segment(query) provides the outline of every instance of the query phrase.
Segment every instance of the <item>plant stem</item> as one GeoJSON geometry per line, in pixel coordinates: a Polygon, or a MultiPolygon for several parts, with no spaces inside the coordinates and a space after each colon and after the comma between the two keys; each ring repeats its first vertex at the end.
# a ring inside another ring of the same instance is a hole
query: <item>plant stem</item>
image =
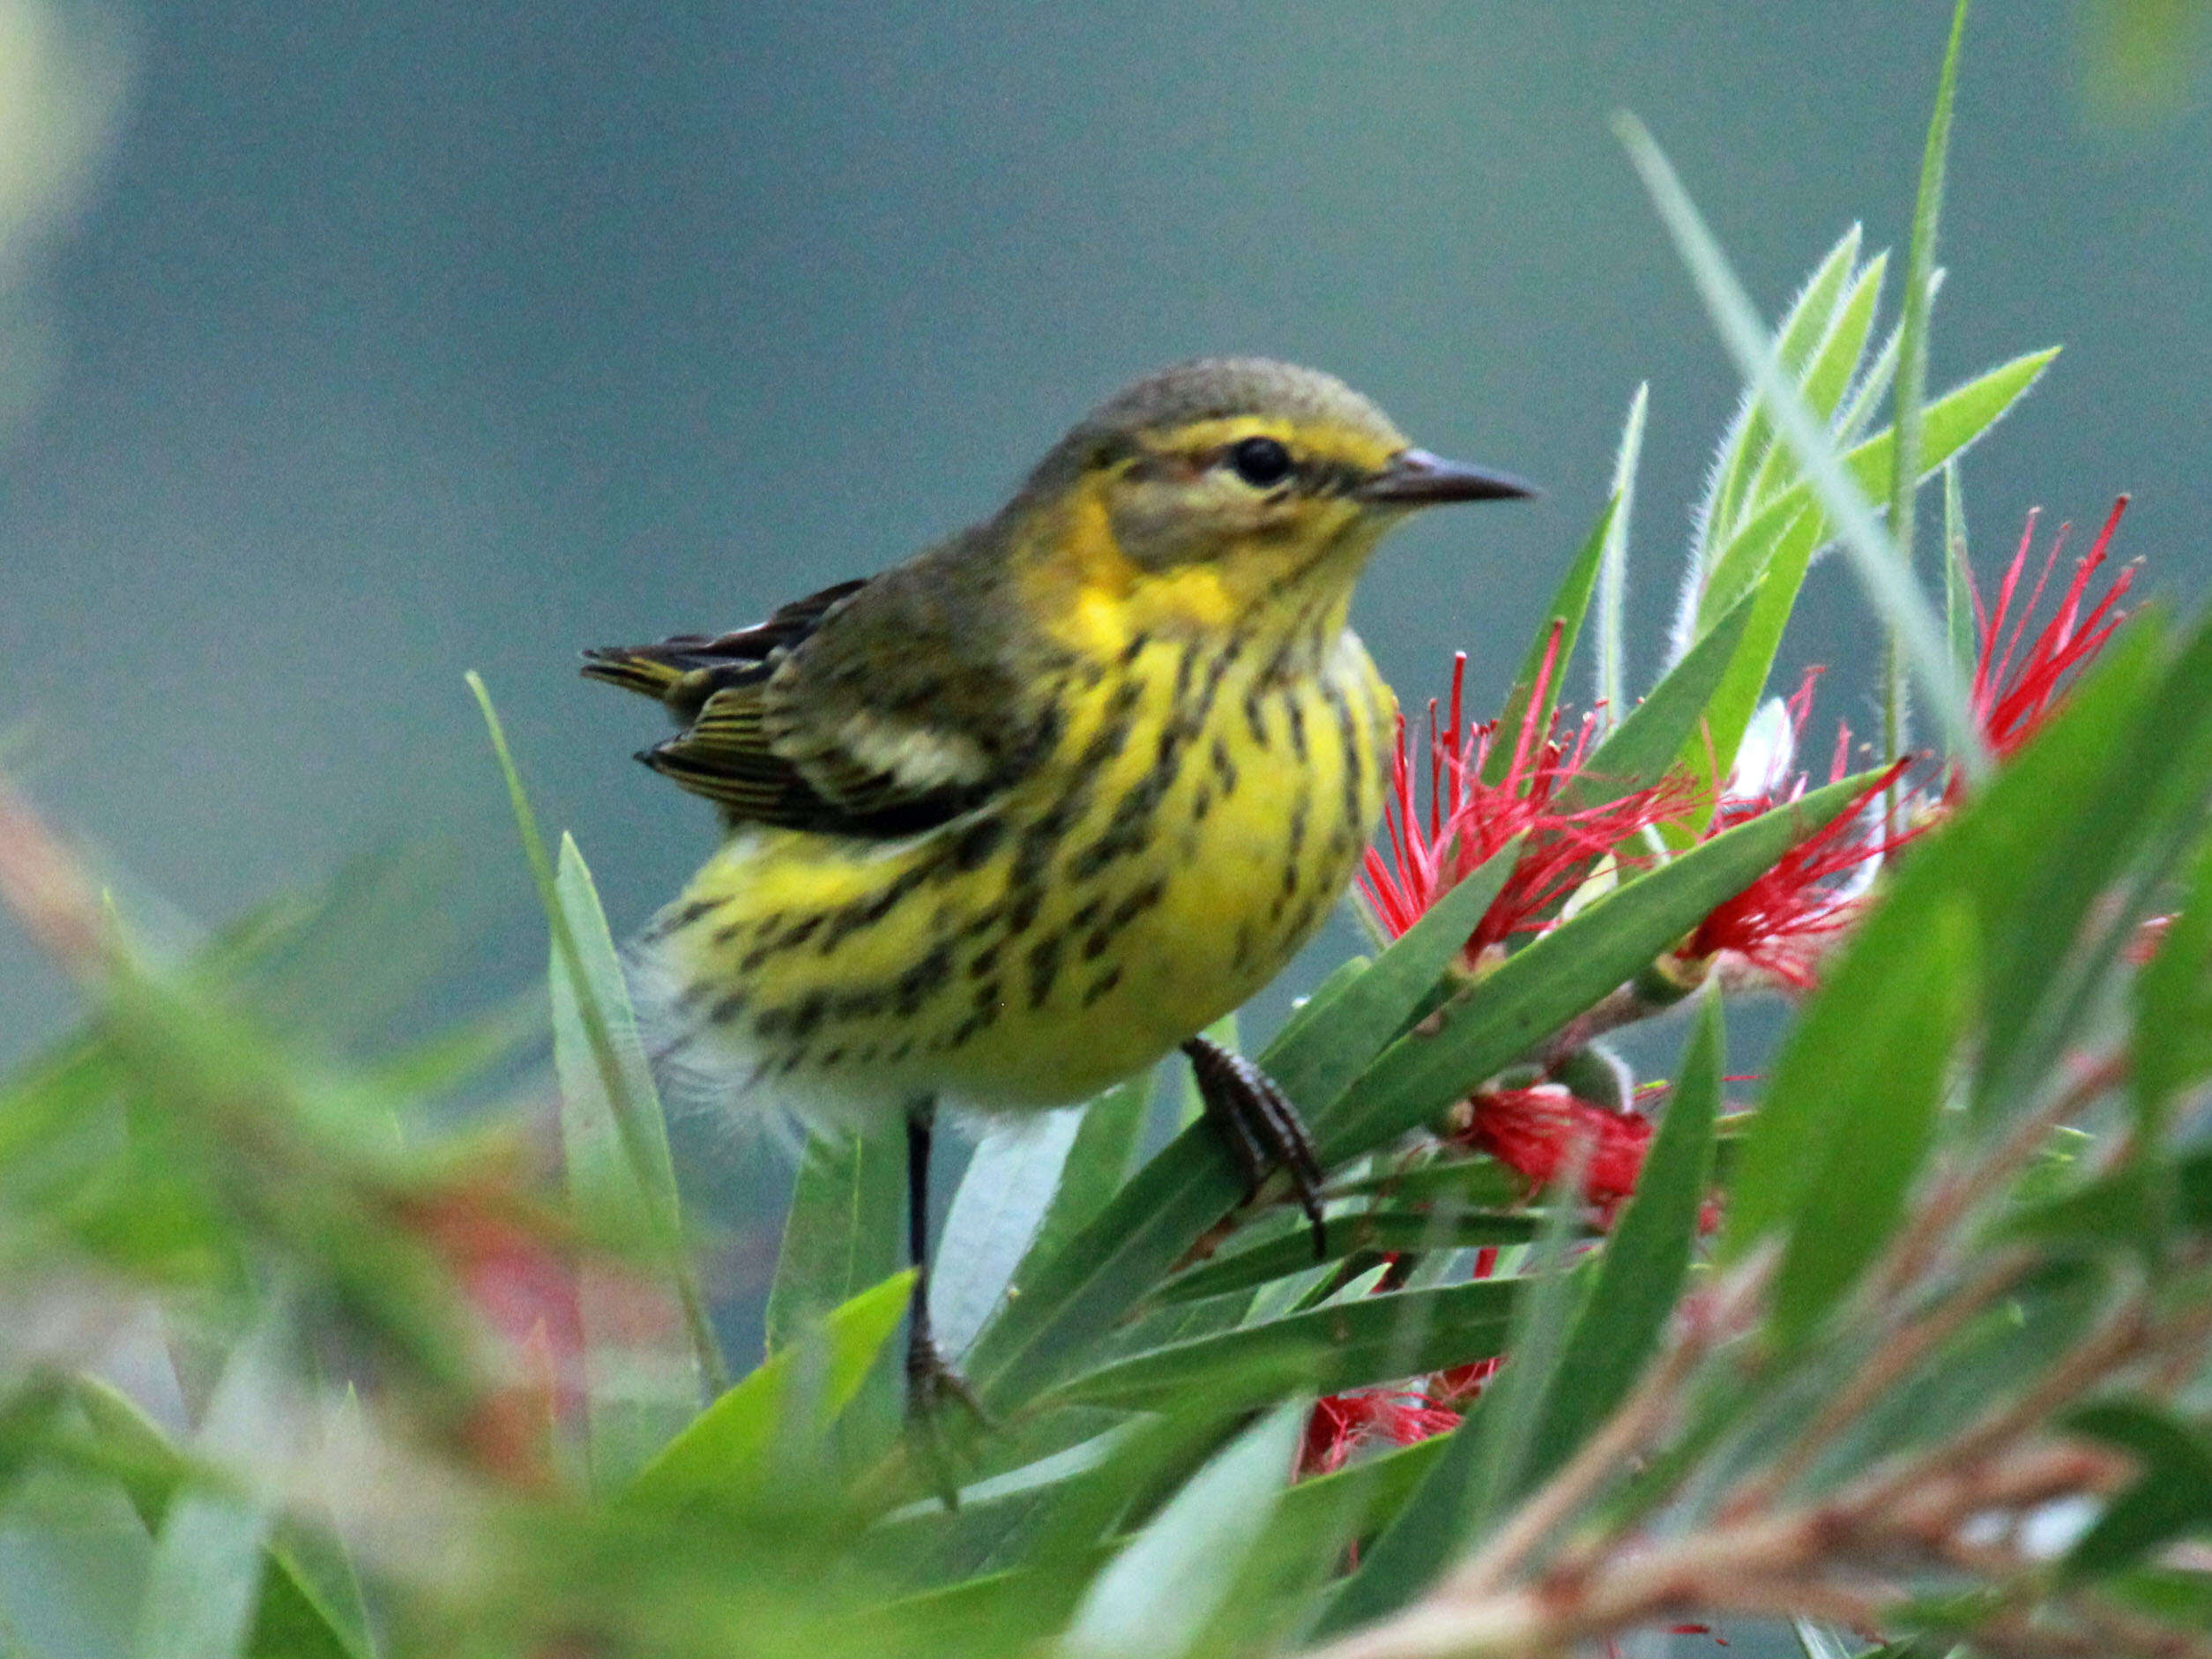
{"type": "MultiPolygon", "coordinates": [[[[1957,70],[1968,0],[1957,0],[1924,151],[1904,275],[1888,528],[1903,581],[1913,584],[1915,512],[1922,451],[1923,408],[1927,376],[1927,335],[1935,237],[1940,210],[1957,70]]],[[[1883,741],[1885,758],[1892,763],[1904,754],[1910,740],[1906,640],[1894,618],[1888,630],[1883,694],[1883,741]]],[[[1897,834],[1901,787],[1895,780],[1885,792],[1884,823],[1886,837],[1897,834]]]]}

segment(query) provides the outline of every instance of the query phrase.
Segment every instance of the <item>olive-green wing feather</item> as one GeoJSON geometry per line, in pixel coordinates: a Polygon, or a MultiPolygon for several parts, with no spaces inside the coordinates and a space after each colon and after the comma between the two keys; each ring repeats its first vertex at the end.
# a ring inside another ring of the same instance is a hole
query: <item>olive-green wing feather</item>
{"type": "Polygon", "coordinates": [[[1020,741],[1011,699],[1017,689],[992,662],[982,631],[957,626],[957,579],[938,592],[910,566],[869,582],[844,584],[783,607],[761,624],[718,636],[681,636],[655,645],[589,651],[585,673],[655,697],[667,707],[682,729],[638,758],[686,789],[718,802],[729,820],[880,837],[916,833],[967,811],[1002,788],[1034,746],[1020,741]]]}
{"type": "Polygon", "coordinates": [[[811,635],[831,609],[868,584],[865,578],[845,581],[782,606],[763,622],[718,636],[679,635],[646,646],[597,648],[585,651],[585,677],[617,685],[662,702],[681,722],[696,718],[710,696],[721,688],[763,677],[794,645],[811,635]]]}

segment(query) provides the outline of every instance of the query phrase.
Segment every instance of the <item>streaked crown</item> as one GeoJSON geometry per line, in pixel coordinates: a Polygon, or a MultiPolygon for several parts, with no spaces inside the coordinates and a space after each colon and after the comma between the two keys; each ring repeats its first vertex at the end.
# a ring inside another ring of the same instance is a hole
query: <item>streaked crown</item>
{"type": "Polygon", "coordinates": [[[1199,444],[1225,427],[1245,426],[1283,440],[1292,433],[1340,453],[1349,448],[1375,465],[1407,446],[1407,439],[1372,401],[1328,373],[1267,359],[1224,357],[1195,360],[1166,368],[1121,390],[1079,420],[1035,468],[1023,488],[1025,497],[1058,492],[1081,472],[1180,450],[1193,463],[1201,458],[1187,438],[1199,444]]]}
{"type": "Polygon", "coordinates": [[[1254,584],[1266,588],[1286,570],[1344,582],[1382,532],[1415,507],[1444,502],[1531,494],[1516,478],[1445,462],[1415,448],[1374,403],[1331,375],[1262,358],[1215,358],[1173,366],[1122,390],[1078,422],[1033,471],[1009,510],[1017,519],[1054,511],[1079,495],[1102,505],[1121,552],[1141,567],[1156,570],[1235,562],[1254,584]]]}

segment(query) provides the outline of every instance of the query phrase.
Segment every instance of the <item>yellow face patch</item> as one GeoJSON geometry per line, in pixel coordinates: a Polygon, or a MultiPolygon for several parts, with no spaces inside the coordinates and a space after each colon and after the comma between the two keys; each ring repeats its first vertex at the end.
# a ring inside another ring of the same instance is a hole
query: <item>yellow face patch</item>
{"type": "Polygon", "coordinates": [[[1024,540],[1021,578],[1041,601],[1037,614],[1054,617],[1061,643],[1093,658],[1111,655],[1143,631],[1220,632],[1252,625],[1271,610],[1310,611],[1315,599],[1344,597],[1374,542],[1400,514],[1364,502],[1353,492],[1404,446],[1391,435],[1275,415],[1212,418],[1137,435],[1134,451],[1106,459],[1040,513],[1024,540]]]}

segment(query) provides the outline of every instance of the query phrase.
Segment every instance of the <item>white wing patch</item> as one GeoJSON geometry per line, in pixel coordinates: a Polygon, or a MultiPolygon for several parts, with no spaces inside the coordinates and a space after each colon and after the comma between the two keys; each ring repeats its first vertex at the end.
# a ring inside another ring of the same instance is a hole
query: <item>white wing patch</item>
{"type": "Polygon", "coordinates": [[[992,760],[977,741],[958,733],[887,720],[865,710],[852,714],[838,729],[837,740],[844,754],[858,769],[889,778],[903,791],[920,794],[981,784],[992,775],[992,760]]]}

